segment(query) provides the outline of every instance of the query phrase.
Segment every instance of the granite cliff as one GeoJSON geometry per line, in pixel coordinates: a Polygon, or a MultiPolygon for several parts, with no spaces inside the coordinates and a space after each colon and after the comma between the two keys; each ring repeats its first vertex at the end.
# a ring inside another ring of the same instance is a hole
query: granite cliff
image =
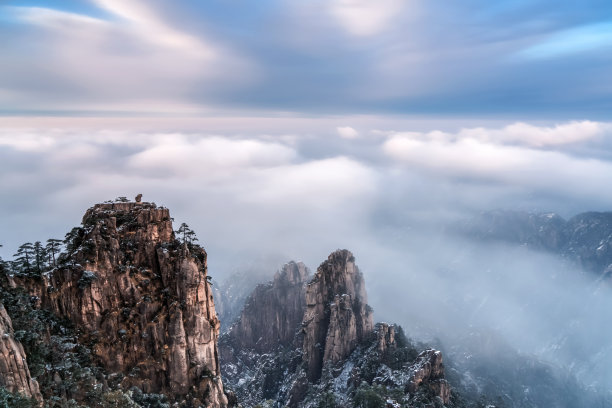
{"type": "Polygon", "coordinates": [[[348,250],[341,250],[331,254],[326,261],[321,264],[312,280],[308,283],[306,293],[306,309],[303,322],[304,338],[303,348],[308,377],[311,381],[315,381],[320,377],[324,362],[336,363],[345,359],[365,337],[371,333],[373,326],[371,309],[368,305],[363,277],[354,262],[354,257],[348,250]]]}
{"type": "Polygon", "coordinates": [[[42,403],[42,397],[40,393],[38,383],[32,379],[26,360],[26,356],[23,347],[19,341],[15,339],[14,333],[11,320],[2,304],[0,304],[0,385],[10,392],[20,394],[26,397],[33,398],[42,403]]]}
{"type": "MultiPolygon", "coordinates": [[[[175,237],[169,210],[150,203],[100,203],[87,210],[81,227],[75,228],[67,235],[65,252],[59,256],[56,265],[41,276],[11,276],[11,286],[23,287],[30,295],[36,307],[49,311],[55,316],[68,320],[77,330],[77,342],[89,347],[92,362],[104,371],[96,380],[103,389],[113,383],[118,390],[134,390],[147,394],[162,394],[171,402],[189,406],[223,407],[228,404],[221,380],[217,341],[219,326],[208,276],[206,251],[185,238],[181,241],[175,237]]],[[[62,374],[57,372],[56,381],[63,382],[62,374]]],[[[72,398],[87,398],[77,393],[72,398]]]]}
{"type": "Polygon", "coordinates": [[[272,282],[258,285],[248,298],[239,318],[229,331],[225,339],[236,349],[250,349],[262,354],[273,351],[279,346],[288,346],[295,340],[296,329],[303,320],[305,305],[305,286],[306,280],[309,276],[309,271],[303,263],[289,262],[283,266],[282,270],[276,273],[272,282]]]}

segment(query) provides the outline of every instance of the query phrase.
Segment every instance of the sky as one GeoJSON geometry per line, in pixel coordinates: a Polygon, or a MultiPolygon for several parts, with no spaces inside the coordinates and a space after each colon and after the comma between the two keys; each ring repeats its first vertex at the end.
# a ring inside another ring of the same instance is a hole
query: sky
{"type": "Polygon", "coordinates": [[[609,209],[612,195],[605,187],[612,171],[611,131],[612,7],[608,1],[468,1],[445,4],[415,0],[343,0],[298,2],[281,0],[245,1],[73,0],[6,0],[0,3],[0,180],[3,233],[0,238],[2,256],[8,259],[20,243],[60,236],[79,221],[84,210],[96,202],[143,193],[145,198],[170,207],[181,221],[190,222],[219,257],[211,260],[223,276],[244,260],[275,253],[280,257],[304,257],[316,264],[329,250],[380,239],[390,229],[401,233],[419,224],[439,224],[496,207],[535,211],[555,211],[566,217],[581,211],[609,209]]]}
{"type": "Polygon", "coordinates": [[[60,114],[64,115],[205,114],[239,110],[312,114],[366,114],[502,116],[523,119],[608,119],[611,107],[609,73],[612,60],[612,5],[606,0],[564,1],[538,0],[489,1],[471,0],[448,4],[421,0],[340,0],[312,1],[266,0],[255,2],[229,0],[167,2],[158,0],[68,0],[60,2],[41,0],[5,0],[0,3],[0,41],[3,45],[0,69],[0,113],[7,115],[60,114]]]}
{"type": "Polygon", "coordinates": [[[246,1],[72,0],[53,2],[42,0],[6,0],[0,3],[0,160],[3,224],[0,254],[9,258],[20,243],[62,236],[94,202],[143,193],[145,198],[171,208],[182,221],[190,221],[218,254],[219,273],[225,274],[243,260],[276,252],[281,256],[321,258],[328,250],[376,238],[388,228],[403,231],[432,219],[437,224],[492,208],[514,208],[532,211],[555,211],[567,217],[581,211],[609,209],[612,196],[604,187],[612,170],[611,131],[612,7],[608,1],[467,1],[445,5],[418,0],[246,1]]]}
{"type": "MultiPolygon", "coordinates": [[[[557,213],[566,218],[583,211],[612,209],[612,80],[612,3],[608,0],[562,1],[540,0],[435,2],[420,0],[259,0],[164,1],[158,0],[0,0],[0,256],[9,260],[22,242],[60,238],[80,221],[86,209],[97,202],[143,193],[143,199],[168,207],[177,222],[188,222],[209,254],[209,273],[218,281],[255,264],[274,272],[285,260],[303,260],[313,271],[335,248],[351,248],[364,274],[377,319],[393,319],[413,329],[427,320],[450,326],[480,324],[498,328],[519,349],[535,352],[544,349],[555,332],[543,329],[580,308],[580,295],[592,289],[579,272],[562,281],[550,272],[559,269],[558,260],[506,248],[468,248],[443,233],[454,223],[495,208],[557,213]],[[562,299],[554,321],[546,308],[562,299]]],[[[607,325],[609,313],[585,313],[593,327],[607,325]]],[[[609,345],[608,333],[598,339],[609,345]]],[[[570,365],[572,356],[558,360],[570,365]]]]}

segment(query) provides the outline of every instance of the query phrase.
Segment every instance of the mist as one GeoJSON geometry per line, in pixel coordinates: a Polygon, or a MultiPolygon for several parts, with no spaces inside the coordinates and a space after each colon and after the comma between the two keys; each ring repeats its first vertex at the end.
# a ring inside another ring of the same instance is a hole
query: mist
{"type": "Polygon", "coordinates": [[[456,231],[455,226],[486,211],[498,208],[555,213],[568,217],[582,211],[610,209],[612,191],[603,188],[612,169],[612,160],[604,154],[611,124],[585,121],[542,125],[517,122],[499,123],[486,127],[447,122],[441,131],[434,121],[428,125],[381,119],[327,118],[304,123],[301,118],[270,120],[254,120],[249,131],[243,119],[240,131],[224,126],[206,132],[180,125],[156,132],[128,126],[105,127],[96,122],[80,129],[14,126],[0,130],[1,245],[2,257],[8,261],[22,242],[63,237],[91,205],[120,196],[132,197],[141,192],[144,200],[168,207],[177,224],[187,222],[198,235],[200,244],[208,251],[209,272],[218,283],[237,272],[256,269],[261,276],[274,273],[286,260],[304,261],[312,271],[336,248],[350,248],[365,276],[369,299],[377,321],[397,322],[414,338],[451,344],[459,338],[480,331],[493,331],[516,351],[550,363],[576,375],[584,384],[612,389],[612,373],[607,369],[612,363],[612,330],[608,328],[612,312],[611,287],[597,280],[597,276],[555,255],[512,244],[477,241],[456,231]]]}

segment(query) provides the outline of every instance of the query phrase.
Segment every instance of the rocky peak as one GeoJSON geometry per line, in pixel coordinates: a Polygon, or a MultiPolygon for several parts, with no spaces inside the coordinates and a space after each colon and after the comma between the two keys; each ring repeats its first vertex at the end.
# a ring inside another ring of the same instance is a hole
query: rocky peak
{"type": "Polygon", "coordinates": [[[367,300],[363,276],[355,264],[355,258],[349,250],[338,250],[329,255],[328,259],[321,264],[311,282],[306,287],[306,309],[303,322],[304,337],[303,348],[305,361],[307,365],[307,374],[310,381],[315,381],[320,377],[324,362],[334,363],[347,358],[360,342],[370,335],[373,325],[371,308],[367,304],[367,300]]]}
{"type": "Polygon", "coordinates": [[[290,285],[300,285],[306,282],[310,272],[306,266],[301,262],[297,262],[291,261],[284,265],[282,269],[276,272],[274,276],[273,283],[274,286],[278,287],[290,285]]]}
{"type": "Polygon", "coordinates": [[[37,382],[31,378],[29,369],[26,360],[26,356],[22,345],[15,338],[11,321],[3,305],[0,302],[0,386],[6,388],[9,392],[18,393],[42,402],[42,397],[39,391],[39,387],[37,382]]]}
{"type": "Polygon", "coordinates": [[[264,405],[271,400],[278,406],[299,407],[330,406],[362,406],[367,401],[377,400],[387,406],[409,406],[441,406],[449,402],[450,386],[445,380],[440,351],[428,350],[420,354],[399,326],[380,323],[373,329],[371,309],[367,305],[364,281],[352,254],[345,249],[333,253],[321,264],[313,278],[305,285],[308,274],[304,266],[291,262],[276,274],[272,282],[257,287],[246,304],[241,316],[230,332],[224,335],[220,344],[223,359],[224,377],[244,406],[264,405]],[[283,319],[289,309],[294,323],[295,340],[282,343],[278,334],[279,322],[285,322],[282,327],[290,327],[290,321],[283,319]],[[301,308],[295,303],[300,293],[301,308]],[[303,319],[295,319],[301,309],[303,319]]]}
{"type": "Polygon", "coordinates": [[[207,273],[206,252],[199,246],[180,242],[175,239],[169,211],[152,203],[105,203],[96,205],[85,212],[82,228],[72,229],[66,255],[61,258],[59,266],[51,272],[46,282],[47,288],[41,293],[43,305],[73,322],[83,331],[82,340],[94,343],[95,356],[108,372],[123,375],[123,387],[136,386],[146,392],[167,394],[171,399],[186,398],[195,406],[221,407],[227,404],[221,383],[217,345],[219,326],[207,273]]]}
{"type": "Polygon", "coordinates": [[[227,342],[237,349],[250,349],[262,353],[273,351],[279,346],[287,346],[294,341],[296,331],[303,319],[305,300],[305,284],[310,272],[303,263],[293,261],[284,265],[282,269],[275,274],[273,281],[267,284],[258,285],[250,296],[248,297],[240,317],[225,336],[227,342]]]}

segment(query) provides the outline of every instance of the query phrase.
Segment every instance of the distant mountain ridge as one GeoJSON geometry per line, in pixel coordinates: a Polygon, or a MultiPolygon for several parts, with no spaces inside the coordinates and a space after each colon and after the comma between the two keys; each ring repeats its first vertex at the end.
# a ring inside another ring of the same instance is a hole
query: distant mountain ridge
{"type": "Polygon", "coordinates": [[[535,213],[506,210],[497,210],[483,213],[460,226],[460,231],[475,239],[509,242],[526,246],[532,249],[553,252],[579,265],[583,268],[597,274],[608,274],[612,272],[612,212],[587,212],[579,214],[567,220],[554,213],[535,213]]]}

